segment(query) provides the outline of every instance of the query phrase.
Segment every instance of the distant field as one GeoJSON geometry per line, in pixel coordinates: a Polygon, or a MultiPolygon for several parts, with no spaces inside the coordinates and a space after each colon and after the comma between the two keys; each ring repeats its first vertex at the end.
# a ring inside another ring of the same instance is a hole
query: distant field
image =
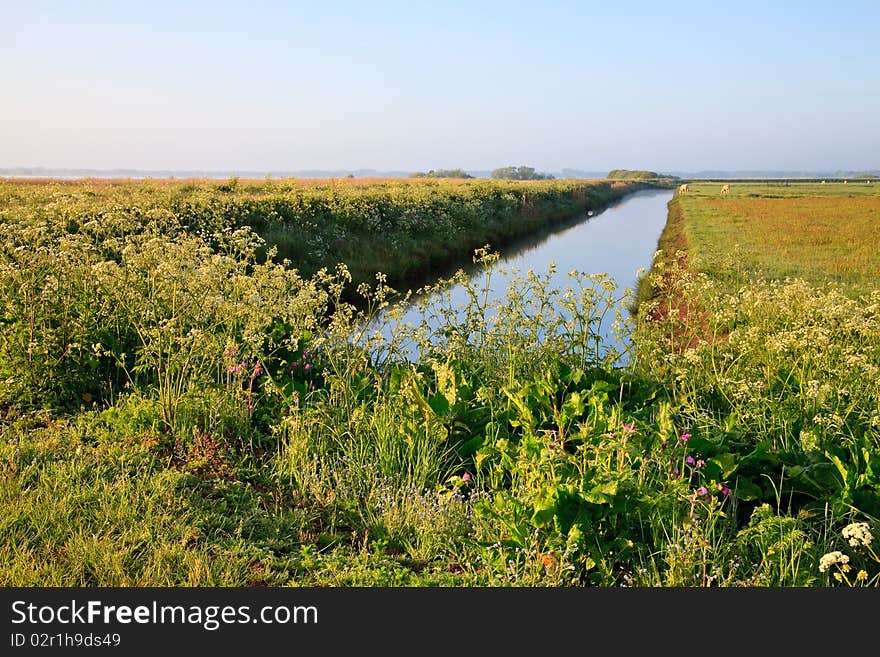
{"type": "Polygon", "coordinates": [[[773,279],[802,278],[813,284],[829,281],[842,284],[859,293],[876,289],[880,281],[880,184],[855,183],[770,185],[732,183],[729,197],[720,196],[720,184],[691,184],[689,194],[677,196],[684,220],[682,228],[692,269],[733,284],[740,282],[748,275],[773,279]]]}
{"type": "Polygon", "coordinates": [[[717,181],[694,181],[689,183],[689,197],[698,196],[719,197],[722,184],[730,184],[731,197],[741,196],[750,197],[789,197],[812,196],[876,196],[879,192],[880,180],[853,179],[843,183],[843,181],[829,181],[824,185],[819,182],[811,181],[807,182],[774,180],[754,181],[721,180],[717,181]]]}

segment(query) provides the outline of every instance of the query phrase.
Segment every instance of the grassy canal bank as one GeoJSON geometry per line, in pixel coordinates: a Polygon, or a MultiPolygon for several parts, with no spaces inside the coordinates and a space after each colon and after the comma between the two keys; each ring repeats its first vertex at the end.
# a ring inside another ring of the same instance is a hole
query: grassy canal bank
{"type": "Polygon", "coordinates": [[[865,541],[827,543],[845,517],[875,528],[880,509],[880,481],[876,465],[880,460],[880,272],[877,245],[880,232],[880,191],[872,184],[732,184],[729,195],[720,195],[721,183],[691,183],[688,193],[678,193],[669,205],[669,220],[659,242],[660,252],[640,291],[638,342],[641,364],[665,382],[683,421],[701,435],[700,443],[689,443],[727,476],[735,475],[738,500],[761,500],[782,515],[775,520],[780,539],[772,550],[778,566],[793,575],[798,568],[794,560],[812,549],[827,581],[848,584],[878,583],[876,554],[865,541]]]}
{"type": "Polygon", "coordinates": [[[489,243],[495,248],[585,211],[598,209],[645,185],[640,182],[556,180],[539,181],[355,179],[253,181],[232,179],[224,182],[199,180],[187,181],[162,180],[0,181],[1,217],[4,222],[39,226],[47,236],[92,235],[95,239],[112,240],[159,225],[165,230],[189,231],[207,235],[250,227],[266,242],[260,253],[274,247],[277,260],[288,259],[303,277],[311,277],[323,268],[331,269],[344,262],[352,278],[352,289],[362,282],[375,282],[375,274],[381,271],[391,285],[429,282],[432,272],[470,261],[474,250],[489,243]]]}

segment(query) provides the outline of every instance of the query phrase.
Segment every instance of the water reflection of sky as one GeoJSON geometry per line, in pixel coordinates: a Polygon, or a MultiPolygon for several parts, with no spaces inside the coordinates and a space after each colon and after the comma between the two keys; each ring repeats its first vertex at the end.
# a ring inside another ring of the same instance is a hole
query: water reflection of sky
{"type": "MultiPolygon", "coordinates": [[[[591,217],[585,215],[529,240],[513,245],[503,254],[492,275],[489,297],[490,304],[504,297],[512,277],[517,274],[524,275],[529,269],[544,275],[554,263],[557,271],[551,280],[553,285],[562,288],[570,284],[568,272],[575,270],[589,274],[602,273],[609,275],[618,285],[618,297],[623,293],[624,288],[635,288],[639,270],[649,267],[667,216],[667,205],[672,193],[667,190],[645,190],[631,195],[591,217]]],[[[421,323],[421,310],[415,304],[402,318],[402,322],[415,324],[421,323]]],[[[453,305],[466,303],[467,297],[464,289],[459,286],[450,290],[450,300],[453,305]]],[[[380,330],[386,335],[390,333],[391,327],[387,325],[380,330]]]]}

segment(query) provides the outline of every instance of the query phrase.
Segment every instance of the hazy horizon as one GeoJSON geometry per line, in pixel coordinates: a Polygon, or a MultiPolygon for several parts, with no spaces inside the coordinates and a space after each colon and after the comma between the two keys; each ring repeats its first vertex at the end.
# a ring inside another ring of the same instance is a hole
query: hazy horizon
{"type": "Polygon", "coordinates": [[[867,171],[880,169],[880,87],[878,77],[880,6],[858,1],[837,7],[816,3],[771,7],[762,2],[710,9],[683,3],[628,3],[625,8],[589,3],[362,3],[340,2],[331,7],[274,2],[240,4],[153,2],[143,6],[87,2],[67,6],[37,0],[0,6],[0,80],[5,96],[0,108],[0,168],[195,171],[264,171],[335,170],[421,171],[444,168],[483,170],[522,163],[546,171],[634,168],[660,171],[867,171]]]}
{"type": "MultiPolygon", "coordinates": [[[[297,177],[304,178],[323,178],[353,176],[359,178],[409,178],[415,171],[397,169],[391,170],[363,169],[309,169],[287,170],[245,170],[237,169],[203,170],[121,168],[113,169],[30,167],[0,167],[0,178],[58,178],[71,179],[95,177],[100,178],[203,178],[223,179],[233,177],[252,179],[297,177]]],[[[867,169],[863,170],[843,169],[833,170],[827,169],[807,171],[799,170],[737,170],[663,171],[655,172],[662,176],[667,175],[685,178],[728,178],[732,180],[739,178],[791,179],[824,177],[833,178],[857,177],[865,175],[876,177],[880,175],[880,169],[867,169]]],[[[567,167],[557,171],[543,171],[557,178],[606,178],[608,171],[589,171],[567,167]]],[[[464,169],[465,173],[478,178],[490,178],[492,170],[464,169]]]]}

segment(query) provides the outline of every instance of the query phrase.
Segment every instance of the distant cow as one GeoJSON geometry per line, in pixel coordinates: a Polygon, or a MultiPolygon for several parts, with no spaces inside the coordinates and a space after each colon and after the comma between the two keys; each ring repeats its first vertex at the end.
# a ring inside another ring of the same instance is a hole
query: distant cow
{"type": "Polygon", "coordinates": [[[845,180],[844,179],[843,184],[847,184],[847,180],[845,180]]]}
{"type": "Polygon", "coordinates": [[[822,180],[821,183],[823,185],[827,184],[826,183],[826,180],[822,180]]]}
{"type": "Polygon", "coordinates": [[[680,194],[683,193],[687,193],[689,190],[688,184],[684,183],[679,186],[678,191],[680,194]]]}
{"type": "Polygon", "coordinates": [[[730,188],[729,184],[724,184],[721,188],[721,193],[722,195],[729,194],[730,190],[730,188]]]}

